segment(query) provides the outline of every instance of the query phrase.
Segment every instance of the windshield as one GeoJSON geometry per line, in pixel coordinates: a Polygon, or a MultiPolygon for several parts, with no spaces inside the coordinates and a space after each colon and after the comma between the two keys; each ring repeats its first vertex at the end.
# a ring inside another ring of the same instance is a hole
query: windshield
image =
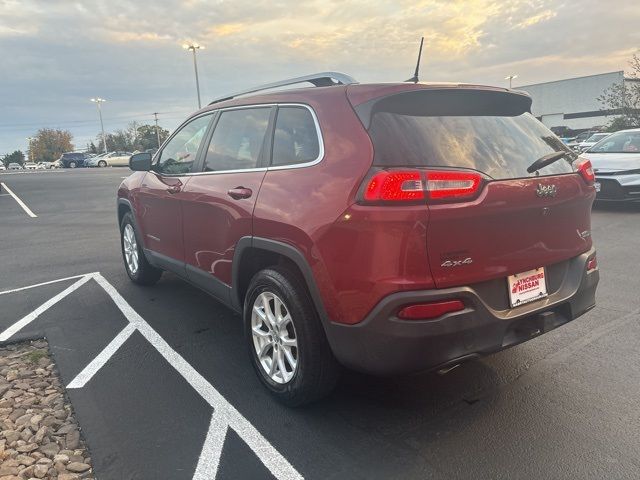
{"type": "Polygon", "coordinates": [[[597,153],[640,153],[640,131],[623,131],[612,134],[598,142],[598,143],[589,149],[588,152],[597,153]]]}
{"type": "Polygon", "coordinates": [[[608,136],[610,134],[605,133],[603,134],[595,134],[589,137],[586,141],[587,142],[597,142],[608,136]]]}

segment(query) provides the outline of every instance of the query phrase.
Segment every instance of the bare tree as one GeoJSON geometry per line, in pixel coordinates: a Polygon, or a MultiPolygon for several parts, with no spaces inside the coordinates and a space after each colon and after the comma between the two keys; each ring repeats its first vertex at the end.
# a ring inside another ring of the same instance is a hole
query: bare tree
{"type": "Polygon", "coordinates": [[[597,99],[601,102],[603,110],[611,111],[616,117],[609,125],[610,130],[617,130],[625,128],[635,128],[640,127],[640,55],[634,54],[630,62],[630,71],[622,82],[613,84],[603,92],[603,94],[597,99]]]}

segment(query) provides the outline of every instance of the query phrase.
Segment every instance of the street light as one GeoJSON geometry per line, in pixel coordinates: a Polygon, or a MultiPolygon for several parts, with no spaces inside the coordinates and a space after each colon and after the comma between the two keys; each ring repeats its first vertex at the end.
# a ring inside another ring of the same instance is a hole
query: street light
{"type": "Polygon", "coordinates": [[[510,75],[506,77],[505,76],[505,80],[509,80],[509,88],[512,88],[512,83],[513,79],[519,78],[517,74],[513,74],[515,75],[510,75]]]}
{"type": "Polygon", "coordinates": [[[105,155],[107,152],[107,148],[103,122],[101,111],[101,104],[107,100],[98,97],[96,98],[91,98],[90,100],[95,103],[96,103],[99,115],[102,133],[103,145],[105,155]]]}
{"type": "Polygon", "coordinates": [[[193,55],[194,68],[195,72],[196,85],[198,101],[198,108],[201,109],[201,103],[199,83],[197,64],[196,55],[196,50],[202,49],[206,48],[196,43],[195,43],[182,44],[183,49],[192,51],[193,55]]]}
{"type": "Polygon", "coordinates": [[[33,161],[32,158],[31,149],[32,151],[32,144],[33,136],[32,138],[31,136],[26,138],[28,142],[28,147],[27,152],[28,160],[29,162],[33,161]]]}

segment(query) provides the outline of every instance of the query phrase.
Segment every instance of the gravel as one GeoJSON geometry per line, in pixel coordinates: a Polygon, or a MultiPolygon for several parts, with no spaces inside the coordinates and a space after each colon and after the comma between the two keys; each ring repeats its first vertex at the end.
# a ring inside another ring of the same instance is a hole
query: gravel
{"type": "Polygon", "coordinates": [[[65,480],[94,479],[90,455],[81,435],[70,404],[67,400],[55,366],[48,353],[48,344],[44,339],[31,342],[8,345],[0,348],[0,480],[19,480],[50,479],[65,480]]]}

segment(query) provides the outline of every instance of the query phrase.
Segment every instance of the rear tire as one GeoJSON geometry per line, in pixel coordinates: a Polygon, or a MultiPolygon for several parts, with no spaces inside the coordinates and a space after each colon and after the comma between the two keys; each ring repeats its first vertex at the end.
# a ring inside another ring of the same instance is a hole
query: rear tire
{"type": "Polygon", "coordinates": [[[129,212],[124,215],[120,226],[122,254],[126,272],[131,280],[135,283],[143,285],[153,285],[159,280],[162,274],[162,270],[152,266],[145,257],[141,242],[139,238],[139,234],[136,230],[132,214],[129,212]]]}
{"type": "Polygon", "coordinates": [[[98,162],[98,167],[102,167],[101,168],[108,166],[107,165],[106,161],[102,160],[98,162]]]}
{"type": "Polygon", "coordinates": [[[341,369],[331,350],[322,325],[302,278],[295,272],[279,266],[260,271],[252,279],[245,298],[244,309],[245,336],[252,364],[260,380],[278,401],[292,407],[311,403],[329,394],[335,386],[339,378],[341,369]]]}
{"type": "Polygon", "coordinates": [[[75,161],[71,161],[70,163],[69,161],[68,167],[74,169],[72,168],[76,168],[76,166],[77,166],[75,161]]]}

